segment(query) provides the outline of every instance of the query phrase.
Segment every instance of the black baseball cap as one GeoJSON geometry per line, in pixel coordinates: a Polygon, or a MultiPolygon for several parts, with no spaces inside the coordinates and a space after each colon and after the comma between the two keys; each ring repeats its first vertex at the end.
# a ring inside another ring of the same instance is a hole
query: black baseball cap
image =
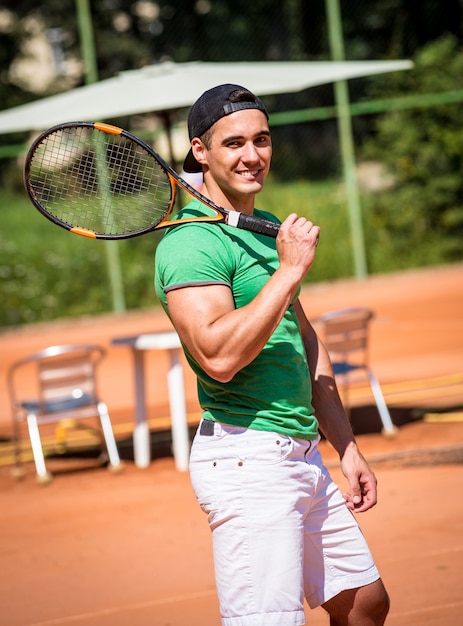
{"type": "MultiPolygon", "coordinates": [[[[188,129],[190,142],[195,137],[201,137],[215,123],[222,118],[237,111],[248,109],[256,109],[262,111],[268,119],[268,113],[261,99],[256,96],[247,89],[241,86],[233,84],[223,84],[204,92],[192,106],[189,112],[188,119],[188,129]]],[[[185,159],[183,167],[185,172],[194,173],[202,171],[202,166],[195,160],[191,148],[185,159]]]]}

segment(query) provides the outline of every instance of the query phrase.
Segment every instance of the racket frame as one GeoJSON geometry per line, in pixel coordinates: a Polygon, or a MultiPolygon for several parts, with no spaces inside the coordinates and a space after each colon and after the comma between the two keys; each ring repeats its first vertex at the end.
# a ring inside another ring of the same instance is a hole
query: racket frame
{"type": "Polygon", "coordinates": [[[280,224],[234,211],[229,211],[217,205],[181,178],[163,158],[146,142],[124,129],[104,122],[68,122],[56,125],[41,133],[32,144],[26,156],[24,171],[24,181],[26,190],[35,208],[53,223],[75,234],[89,238],[110,240],[131,238],[176,225],[199,222],[208,223],[224,223],[231,226],[267,235],[276,238],[280,224]],[[139,146],[151,156],[165,172],[170,185],[171,192],[170,205],[161,218],[146,228],[130,232],[112,234],[98,233],[90,229],[76,225],[71,225],[61,220],[46,209],[38,199],[32,185],[30,172],[34,155],[41,144],[52,134],[66,129],[79,127],[93,129],[110,135],[121,136],[139,146]],[[168,219],[174,208],[177,192],[178,186],[213,211],[215,215],[207,215],[186,219],[168,219]]]}

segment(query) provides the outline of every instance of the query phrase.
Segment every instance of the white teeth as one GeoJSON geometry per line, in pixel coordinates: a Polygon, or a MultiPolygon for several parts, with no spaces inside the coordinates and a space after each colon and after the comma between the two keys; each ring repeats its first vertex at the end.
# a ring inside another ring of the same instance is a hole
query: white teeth
{"type": "Polygon", "coordinates": [[[253,177],[257,176],[258,172],[259,171],[241,171],[243,172],[238,172],[240,176],[247,177],[251,176],[253,177]]]}

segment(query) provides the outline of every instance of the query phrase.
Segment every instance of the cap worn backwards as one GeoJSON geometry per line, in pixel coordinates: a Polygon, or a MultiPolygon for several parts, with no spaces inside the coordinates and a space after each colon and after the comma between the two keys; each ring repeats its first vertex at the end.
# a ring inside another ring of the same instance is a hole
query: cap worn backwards
{"type": "MultiPolygon", "coordinates": [[[[213,88],[203,93],[197,101],[192,105],[188,117],[188,129],[190,141],[195,137],[200,137],[220,119],[237,111],[249,109],[256,109],[262,111],[268,119],[268,114],[262,100],[242,86],[231,84],[224,84],[213,88]]],[[[185,172],[193,173],[202,171],[202,167],[194,158],[191,148],[185,159],[183,168],[185,172]]]]}

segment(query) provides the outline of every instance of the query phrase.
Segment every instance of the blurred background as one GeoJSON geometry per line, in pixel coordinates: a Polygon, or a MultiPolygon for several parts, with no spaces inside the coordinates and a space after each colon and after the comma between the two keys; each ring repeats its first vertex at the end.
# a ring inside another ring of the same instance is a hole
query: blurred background
{"type": "MultiPolygon", "coordinates": [[[[1,111],[128,71],[163,62],[328,61],[342,57],[350,61],[412,59],[414,69],[348,81],[347,92],[361,220],[364,258],[359,269],[353,246],[341,147],[336,85],[330,84],[295,93],[263,97],[269,112],[275,151],[270,179],[259,199],[259,208],[275,212],[281,219],[293,211],[306,215],[322,226],[323,234],[316,263],[308,278],[313,282],[394,272],[399,270],[452,264],[463,260],[463,85],[463,3],[459,0],[368,0],[310,0],[194,0],[50,0],[46,2],[26,1],[0,3],[0,105],[1,111]],[[337,37],[330,18],[335,9],[341,17],[337,37]]],[[[0,134],[0,327],[106,312],[116,309],[108,274],[107,246],[55,229],[34,210],[23,190],[22,171],[25,153],[33,138],[29,132],[0,134]]],[[[120,311],[157,306],[153,286],[153,258],[160,233],[108,245],[116,247],[121,270],[120,311]]],[[[150,131],[156,149],[168,160],[169,154],[161,116],[151,113],[109,121],[139,134],[150,131]]],[[[187,109],[180,109],[172,115],[173,150],[179,172],[187,147],[186,122],[187,109]]]]}

